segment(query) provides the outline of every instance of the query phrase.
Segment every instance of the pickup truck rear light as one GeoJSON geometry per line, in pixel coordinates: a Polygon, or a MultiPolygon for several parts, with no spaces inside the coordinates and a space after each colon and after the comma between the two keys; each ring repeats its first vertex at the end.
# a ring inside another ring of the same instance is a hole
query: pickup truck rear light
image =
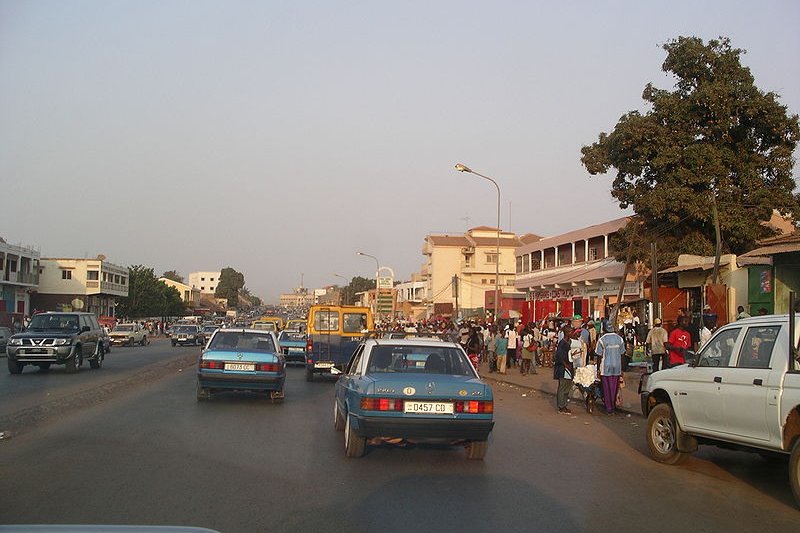
{"type": "Polygon", "coordinates": [[[471,401],[455,401],[455,412],[458,413],[481,414],[493,413],[493,401],[488,401],[475,400],[471,401]]]}
{"type": "Polygon", "coordinates": [[[382,411],[402,411],[404,407],[404,399],[384,398],[365,397],[361,399],[361,410],[382,411]]]}
{"type": "Polygon", "coordinates": [[[279,363],[261,363],[256,365],[256,371],[273,372],[280,372],[283,366],[279,363]]]}
{"type": "Polygon", "coordinates": [[[201,360],[199,366],[202,369],[217,369],[221,370],[224,369],[224,363],[220,361],[208,360],[201,360]]]}

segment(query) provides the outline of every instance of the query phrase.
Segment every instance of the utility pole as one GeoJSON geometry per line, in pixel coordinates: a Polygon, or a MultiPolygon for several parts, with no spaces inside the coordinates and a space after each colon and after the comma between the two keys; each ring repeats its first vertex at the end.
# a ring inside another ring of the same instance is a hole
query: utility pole
{"type": "Polygon", "coordinates": [[[651,246],[651,296],[653,307],[653,318],[661,318],[660,314],[659,303],[658,278],[657,264],[656,243],[652,241],[651,246]]]}
{"type": "Polygon", "coordinates": [[[454,297],[455,297],[455,307],[454,320],[458,321],[459,311],[458,295],[459,291],[459,279],[457,275],[453,275],[451,283],[454,297]]]}

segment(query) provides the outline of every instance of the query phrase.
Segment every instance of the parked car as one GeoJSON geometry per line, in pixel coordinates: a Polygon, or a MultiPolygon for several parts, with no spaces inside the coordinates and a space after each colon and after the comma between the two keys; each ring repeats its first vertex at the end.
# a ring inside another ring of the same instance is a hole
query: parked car
{"type": "Polygon", "coordinates": [[[281,353],[279,342],[274,332],[249,329],[220,329],[214,334],[200,358],[198,366],[197,401],[209,400],[214,393],[224,391],[248,391],[266,394],[274,401],[282,401],[284,397],[285,361],[281,353]]]}
{"type": "Polygon", "coordinates": [[[143,346],[148,344],[147,332],[139,323],[121,323],[116,325],[109,335],[109,336],[113,345],[120,345],[133,346],[136,344],[143,346]]]}
{"type": "Polygon", "coordinates": [[[345,455],[349,457],[361,457],[365,452],[367,441],[395,442],[399,439],[409,442],[434,442],[465,446],[468,459],[483,459],[488,449],[488,437],[493,428],[493,390],[478,375],[461,347],[454,343],[426,339],[370,340],[362,342],[355,350],[345,370],[336,383],[333,410],[334,428],[344,432],[345,455]]]}
{"type": "Polygon", "coordinates": [[[25,331],[12,335],[7,344],[7,363],[10,374],[20,374],[26,365],[34,365],[45,371],[53,364],[64,364],[68,373],[78,372],[84,360],[88,360],[92,369],[100,368],[104,359],[105,351],[102,340],[104,333],[94,314],[88,313],[77,313],[49,312],[34,315],[25,331]]]}
{"type": "Polygon", "coordinates": [[[204,336],[205,339],[210,339],[213,335],[220,327],[219,325],[207,324],[202,327],[202,332],[204,336]]]}
{"type": "Polygon", "coordinates": [[[658,462],[675,465],[681,463],[702,444],[757,452],[768,458],[782,455],[789,458],[790,483],[796,500],[800,506],[800,356],[798,352],[798,333],[800,329],[800,319],[786,315],[766,315],[741,320],[720,327],[693,358],[693,362],[644,376],[640,387],[642,410],[648,420],[646,437],[651,456],[658,462]]]}
{"type": "Polygon", "coordinates": [[[182,324],[174,326],[171,336],[171,342],[172,346],[181,345],[205,345],[205,337],[199,326],[182,324]]]}
{"type": "Polygon", "coordinates": [[[282,353],[287,363],[296,363],[305,366],[306,362],[306,350],[307,336],[305,333],[297,331],[291,331],[287,329],[282,331],[278,338],[281,347],[282,353]]]}

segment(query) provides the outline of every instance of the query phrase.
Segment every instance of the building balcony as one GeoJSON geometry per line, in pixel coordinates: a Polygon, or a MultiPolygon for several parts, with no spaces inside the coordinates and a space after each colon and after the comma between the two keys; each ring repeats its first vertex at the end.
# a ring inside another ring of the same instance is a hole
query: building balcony
{"type": "Polygon", "coordinates": [[[3,277],[2,276],[3,283],[18,285],[33,286],[37,286],[39,283],[39,276],[38,272],[11,272],[5,271],[3,277]]]}

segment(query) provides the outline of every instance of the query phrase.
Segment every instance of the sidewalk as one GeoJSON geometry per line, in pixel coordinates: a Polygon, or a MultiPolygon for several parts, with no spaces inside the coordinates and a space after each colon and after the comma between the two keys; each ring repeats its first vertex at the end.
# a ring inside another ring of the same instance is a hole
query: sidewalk
{"type": "MultiPolygon", "coordinates": [[[[558,381],[553,379],[553,367],[537,367],[538,374],[525,376],[521,375],[518,368],[507,369],[507,374],[490,373],[488,363],[480,363],[480,374],[482,378],[490,382],[510,384],[519,387],[538,391],[554,397],[557,389],[558,381]]],[[[636,370],[624,373],[625,387],[621,389],[623,405],[616,410],[636,415],[642,416],[638,390],[641,372],[636,370]]],[[[603,408],[599,402],[595,407],[595,413],[604,413],[603,408]]],[[[577,406],[571,401],[571,409],[584,409],[582,402],[577,406]]],[[[555,398],[553,398],[553,404],[555,410],[555,398]]]]}

